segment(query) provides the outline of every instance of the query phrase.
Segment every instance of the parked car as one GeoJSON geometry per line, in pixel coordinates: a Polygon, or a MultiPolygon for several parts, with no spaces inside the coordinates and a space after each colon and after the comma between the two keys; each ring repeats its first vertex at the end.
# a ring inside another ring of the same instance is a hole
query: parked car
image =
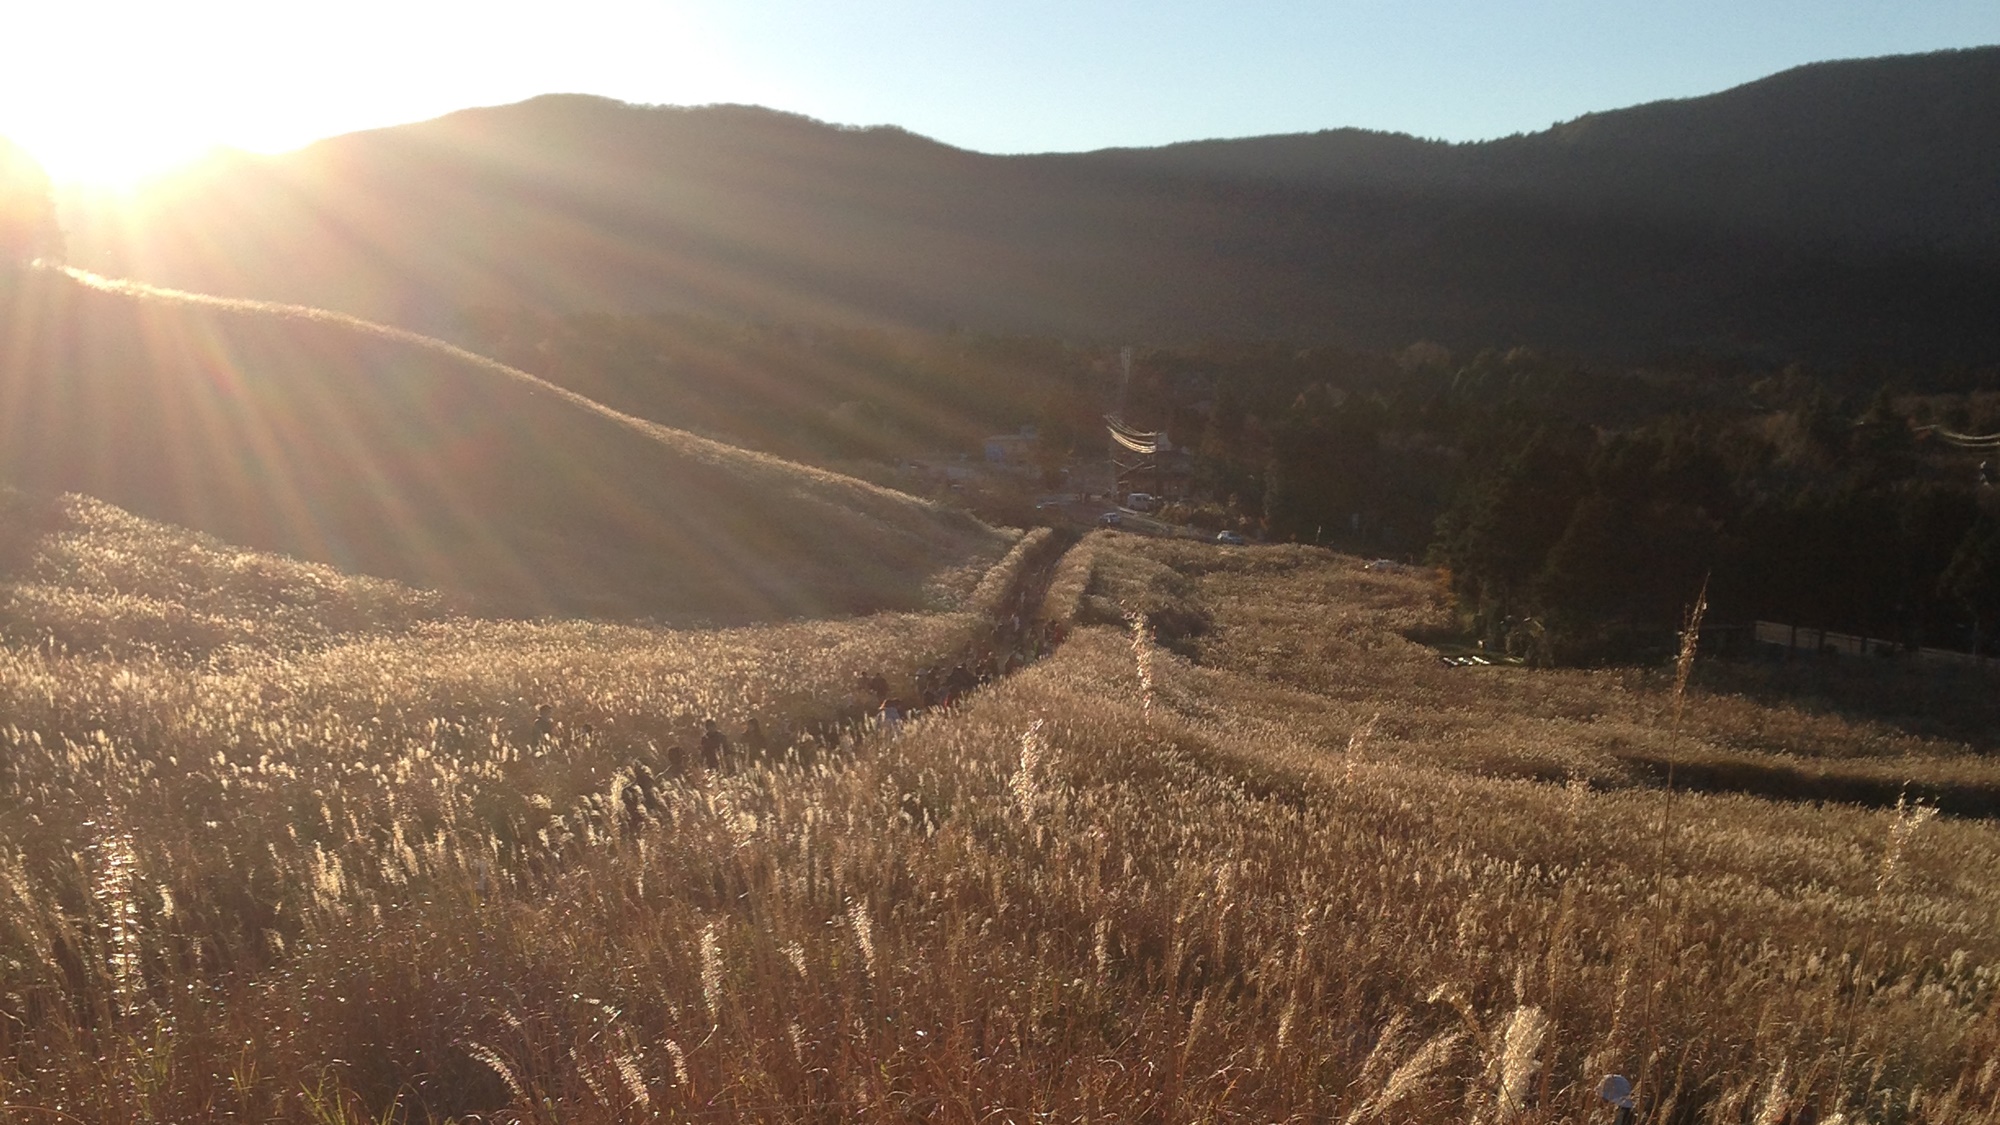
{"type": "Polygon", "coordinates": [[[1097,525],[1109,527],[1116,526],[1122,523],[1122,513],[1113,511],[1104,513],[1098,517],[1097,525]]]}
{"type": "Polygon", "coordinates": [[[1234,531],[1225,530],[1218,533],[1215,537],[1215,543],[1228,545],[1245,545],[1246,541],[1242,535],[1234,531]]]}
{"type": "Polygon", "coordinates": [[[1153,510],[1159,503],[1158,498],[1150,494],[1141,492],[1133,492],[1126,497],[1126,506],[1135,511],[1145,512],[1153,510]]]}

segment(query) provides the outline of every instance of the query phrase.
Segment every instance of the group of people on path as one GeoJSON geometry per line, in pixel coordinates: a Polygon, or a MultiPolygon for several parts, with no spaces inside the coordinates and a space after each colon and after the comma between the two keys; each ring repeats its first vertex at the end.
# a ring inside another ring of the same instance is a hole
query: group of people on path
{"type": "MultiPolygon", "coordinates": [[[[1037,622],[1031,617],[1028,590],[1022,589],[991,623],[984,640],[957,662],[919,668],[901,691],[879,670],[860,676],[845,705],[828,717],[768,732],[758,716],[750,715],[737,735],[727,734],[714,716],[702,717],[691,746],[677,738],[648,759],[634,759],[623,772],[623,784],[614,787],[629,827],[636,827],[664,810],[660,791],[668,782],[736,772],[759,764],[784,763],[811,770],[826,754],[854,744],[873,730],[894,736],[912,717],[956,706],[978,687],[1005,676],[1050,652],[1065,639],[1066,629],[1061,621],[1037,622]]],[[[537,704],[525,751],[530,757],[573,752],[593,734],[588,723],[570,732],[559,722],[551,703],[537,704]]],[[[692,726],[696,719],[691,713],[682,720],[692,726]]]]}
{"type": "MultiPolygon", "coordinates": [[[[907,721],[926,713],[956,707],[973,691],[1047,654],[1065,639],[1066,628],[1060,621],[1037,622],[1030,616],[1026,592],[1016,594],[1011,610],[1003,609],[959,660],[918,668],[904,683],[894,683],[879,670],[859,676],[844,701],[829,714],[797,724],[781,721],[768,730],[759,716],[749,715],[737,733],[726,732],[716,717],[685,713],[677,725],[684,733],[614,772],[607,792],[587,793],[577,821],[636,834],[650,822],[670,820],[669,788],[770,763],[811,770],[828,756],[853,747],[869,734],[880,732],[893,738],[907,721]]],[[[597,734],[589,723],[566,725],[550,702],[537,703],[522,738],[507,740],[509,769],[528,769],[537,760],[588,758],[597,734]]],[[[494,828],[507,853],[524,862],[560,865],[562,846],[547,837],[550,814],[502,813],[494,828]]]]}
{"type": "MultiPolygon", "coordinates": [[[[620,794],[627,820],[635,824],[661,809],[659,790],[668,782],[736,772],[756,765],[781,762],[811,769],[829,752],[852,745],[872,730],[895,735],[906,721],[926,713],[954,707],[977,688],[1007,674],[1040,655],[1061,639],[1059,631],[1036,631],[1030,644],[996,652],[988,646],[953,664],[922,667],[914,674],[905,695],[880,670],[860,677],[847,705],[830,717],[779,731],[774,738],[757,715],[748,716],[741,730],[732,737],[713,716],[701,718],[691,743],[674,739],[648,760],[635,758],[628,767],[620,794]]],[[[593,732],[587,723],[571,732],[557,718],[552,704],[537,705],[525,748],[528,758],[570,752],[593,732]]]]}

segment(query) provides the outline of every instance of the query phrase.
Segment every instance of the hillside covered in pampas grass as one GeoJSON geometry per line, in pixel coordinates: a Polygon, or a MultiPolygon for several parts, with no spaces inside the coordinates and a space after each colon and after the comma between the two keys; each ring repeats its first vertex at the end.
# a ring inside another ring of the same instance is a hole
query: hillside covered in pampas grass
{"type": "Polygon", "coordinates": [[[1300,547],[1223,548],[1099,532],[1065,554],[1046,532],[1025,539],[950,610],[712,630],[480,620],[414,588],[237,550],[89,502],[13,496],[6,511],[46,530],[8,541],[0,658],[0,884],[0,1089],[9,1112],[87,1121],[1126,1121],[1549,1122],[1609,1120],[1598,1081],[1624,1073],[1648,1122],[1979,1122],[1994,1117],[2000,833],[1908,802],[1875,808],[1663,787],[1645,760],[1752,759],[1840,773],[1991,784],[1976,744],[1797,699],[1759,698],[1717,665],[1678,690],[1672,675],[1447,667],[1417,641],[1443,617],[1437,578],[1300,547]],[[911,700],[929,670],[1002,652],[1018,657],[1014,671],[896,725],[851,721],[866,677],[911,700]],[[712,764],[690,752],[708,715],[734,740],[712,764]]]}
{"type": "Polygon", "coordinates": [[[32,491],[75,491],[237,544],[462,595],[500,612],[725,621],[922,607],[926,583],[1006,550],[1006,539],[972,520],[906,495],[631,418],[498,363],[423,337],[316,310],[196,297],[45,270],[0,271],[0,405],[0,478],[32,491]]]}

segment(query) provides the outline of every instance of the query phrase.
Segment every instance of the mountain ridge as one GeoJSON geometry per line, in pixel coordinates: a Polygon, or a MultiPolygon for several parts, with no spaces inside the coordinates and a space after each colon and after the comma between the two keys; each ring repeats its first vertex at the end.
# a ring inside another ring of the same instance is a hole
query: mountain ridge
{"type": "Polygon", "coordinates": [[[1715,94],[1583,116],[1544,132],[1458,145],[1353,129],[1076,154],[989,155],[955,148],[892,126],[842,127],[759,107],[641,107],[585,95],[553,95],[320,142],[296,153],[216,165],[158,189],[125,215],[83,208],[72,225],[72,255],[85,266],[183,288],[347,309],[367,318],[444,332],[467,307],[628,312],[694,308],[751,317],[867,321],[1103,340],[1253,337],[1391,348],[1425,337],[1457,346],[1522,343],[1590,352],[1708,351],[1969,361],[2000,360],[2000,333],[1973,316],[2000,292],[2000,47],[1812,65],[1715,94]]]}
{"type": "MultiPolygon", "coordinates": [[[[2000,161],[1990,155],[2000,148],[2000,46],[1910,55],[1810,63],[1713,93],[1587,113],[1544,130],[1481,141],[1447,142],[1348,127],[1301,133],[1190,141],[1148,149],[1108,149],[1090,153],[1202,174],[1257,178],[1277,182],[1463,191],[1480,181],[1525,176],[1538,160],[1565,160],[1590,152],[1722,161],[1720,171],[1742,176],[1751,145],[1769,147],[1801,135],[1810,140],[1815,164],[1834,163],[1855,113],[1871,113],[1878,137],[1907,136],[1903,121],[1931,122],[1933,135],[1920,137],[1933,147],[1955,140],[1986,157],[1977,164],[1986,177],[2000,173],[2000,161]],[[1955,133],[1967,123],[1980,127],[1970,139],[1955,133]],[[1745,132],[1749,138],[1731,143],[1732,135],[1745,132]],[[1374,166],[1350,168],[1357,158],[1374,166]]],[[[1983,257],[2000,257],[2000,200],[1983,188],[1994,180],[1959,172],[1979,218],[1974,252],[1983,257]]],[[[1783,228],[1786,217],[1769,206],[1754,215],[1755,223],[1783,228]]],[[[1660,169],[1645,166],[1625,177],[1636,183],[1659,179],[1660,169]]],[[[1938,169],[1891,166],[1899,175],[1936,177],[1938,169]]],[[[1864,170],[1858,167],[1837,169],[1845,175],[1864,170]]]]}

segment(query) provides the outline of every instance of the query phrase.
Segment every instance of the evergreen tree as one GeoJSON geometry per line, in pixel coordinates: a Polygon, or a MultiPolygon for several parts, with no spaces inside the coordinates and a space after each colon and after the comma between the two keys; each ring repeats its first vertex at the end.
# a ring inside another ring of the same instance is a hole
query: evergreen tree
{"type": "Polygon", "coordinates": [[[1371,405],[1317,383],[1299,394],[1271,438],[1271,457],[1265,485],[1265,515],[1274,534],[1305,539],[1347,531],[1352,518],[1364,511],[1378,461],[1378,424],[1371,405]]]}
{"type": "Polygon", "coordinates": [[[1939,591],[1960,605],[1971,618],[1976,632],[1976,643],[1989,645],[2000,620],[2000,522],[1983,514],[1965,536],[1939,580],[1939,591]]]}
{"type": "Polygon", "coordinates": [[[1590,432],[1554,424],[1537,428],[1522,447],[1502,461],[1497,472],[1474,482],[1440,524],[1442,552],[1463,597],[1484,611],[1508,615],[1529,609],[1529,583],[1544,567],[1549,552],[1564,535],[1584,491],[1590,432]]]}

